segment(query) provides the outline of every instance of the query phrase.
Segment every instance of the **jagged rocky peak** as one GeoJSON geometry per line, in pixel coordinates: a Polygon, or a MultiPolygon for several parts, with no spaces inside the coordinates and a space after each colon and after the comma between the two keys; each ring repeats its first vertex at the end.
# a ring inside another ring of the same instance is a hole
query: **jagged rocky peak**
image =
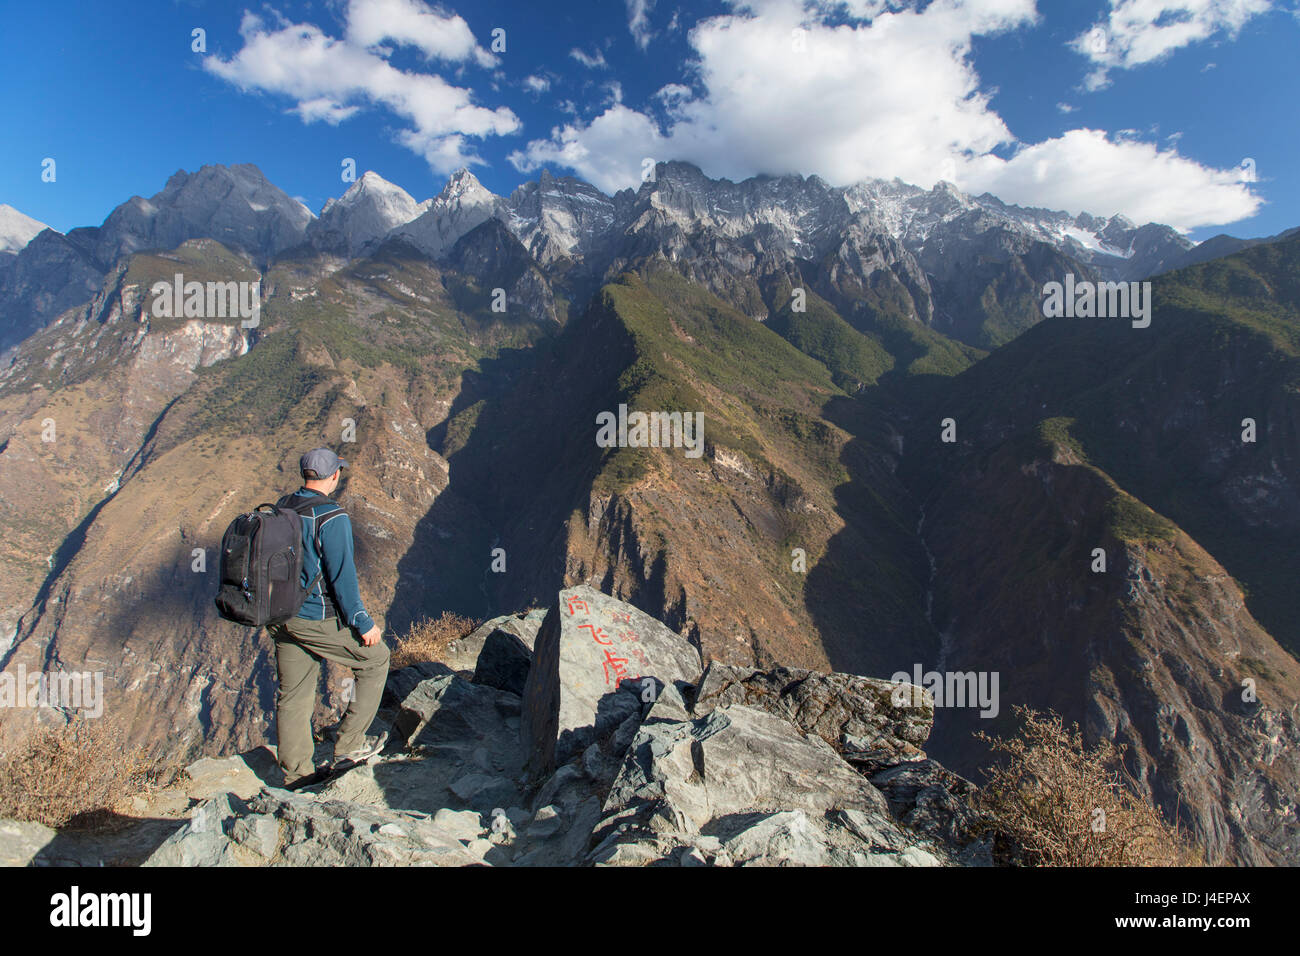
{"type": "Polygon", "coordinates": [[[423,213],[411,221],[393,230],[390,236],[405,240],[432,258],[441,258],[458,239],[491,217],[506,219],[508,212],[504,200],[484,187],[468,169],[462,168],[453,173],[441,192],[430,203],[423,213]]]}
{"type": "Polygon", "coordinates": [[[307,230],[307,237],[317,248],[354,257],[360,254],[364,248],[381,239],[393,230],[415,219],[431,206],[432,200],[418,202],[402,188],[371,171],[366,171],[340,198],[327,200],[319,218],[311,223],[307,230]]]}
{"type": "Polygon", "coordinates": [[[594,242],[610,230],[617,218],[617,206],[614,200],[586,182],[569,176],[555,178],[548,169],[543,169],[537,180],[524,183],[511,194],[507,201],[510,211],[509,226],[539,262],[545,264],[562,257],[570,257],[587,252],[594,242]]]}
{"type": "Polygon", "coordinates": [[[452,173],[435,202],[441,201],[444,205],[475,203],[497,200],[499,197],[487,190],[468,168],[463,167],[452,173]]]}
{"type": "Polygon", "coordinates": [[[0,252],[16,253],[22,249],[41,232],[48,228],[45,224],[27,216],[11,206],[0,202],[0,252]]]}
{"type": "Polygon", "coordinates": [[[851,214],[841,190],[834,189],[818,178],[795,175],[753,177],[738,183],[725,179],[711,179],[691,163],[676,161],[656,164],[654,178],[643,182],[635,198],[633,232],[658,228],[668,221],[689,233],[700,227],[712,229],[729,238],[740,238],[766,226],[767,242],[775,240],[789,248],[815,244],[830,231],[846,226],[851,214]]]}
{"type": "Polygon", "coordinates": [[[96,259],[106,268],[122,255],[148,249],[172,249],[191,238],[213,238],[229,247],[241,249],[262,260],[301,242],[314,215],[300,202],[292,198],[270,182],[254,164],[206,165],[192,174],[181,169],[170,177],[163,190],[148,199],[135,196],[115,209],[93,237],[96,259]]]}

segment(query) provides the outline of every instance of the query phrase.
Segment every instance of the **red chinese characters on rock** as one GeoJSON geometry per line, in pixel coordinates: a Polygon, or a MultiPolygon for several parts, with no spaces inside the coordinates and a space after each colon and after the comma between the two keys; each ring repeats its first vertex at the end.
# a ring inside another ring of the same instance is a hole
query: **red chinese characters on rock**
{"type": "Polygon", "coordinates": [[[630,612],[621,612],[608,608],[602,608],[601,613],[607,618],[612,621],[617,621],[626,624],[631,625],[632,622],[630,612]]]}
{"type": "Polygon", "coordinates": [[[613,684],[616,688],[621,685],[622,681],[635,679],[635,677],[626,673],[627,658],[616,657],[612,650],[606,649],[605,654],[605,659],[602,663],[606,684],[610,684],[612,679],[613,684]]]}
{"type": "MultiPolygon", "coordinates": [[[[605,684],[617,687],[625,680],[636,680],[640,675],[629,674],[627,667],[631,659],[618,655],[615,650],[616,643],[603,627],[590,623],[577,624],[578,630],[587,630],[595,644],[600,645],[604,650],[602,667],[605,684]]],[[[570,596],[566,600],[570,616],[577,616],[579,612],[590,615],[590,608],[583,599],[570,596]]],[[[622,628],[616,632],[619,640],[623,642],[639,643],[637,636],[630,628],[622,628]]],[[[631,653],[642,665],[648,668],[650,662],[639,648],[633,648],[631,653]]],[[[606,616],[627,624],[631,623],[630,614],[606,612],[606,616]]]]}
{"type": "Polygon", "coordinates": [[[596,626],[591,624],[580,624],[577,629],[584,629],[589,630],[594,641],[598,644],[606,646],[612,646],[613,642],[608,640],[602,628],[596,626]]]}

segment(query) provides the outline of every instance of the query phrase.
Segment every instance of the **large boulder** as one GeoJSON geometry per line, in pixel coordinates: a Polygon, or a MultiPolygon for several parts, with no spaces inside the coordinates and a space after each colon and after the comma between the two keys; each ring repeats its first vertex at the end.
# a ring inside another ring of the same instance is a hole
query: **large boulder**
{"type": "Polygon", "coordinates": [[[934,716],[933,699],[921,687],[843,673],[824,673],[782,666],[764,671],[719,663],[711,662],[697,689],[692,713],[699,717],[720,705],[736,703],[759,708],[787,719],[804,732],[817,734],[850,762],[873,762],[924,759],[923,746],[930,734],[934,716]]]}
{"type": "Polygon", "coordinates": [[[869,772],[869,780],[886,797],[892,814],[909,829],[922,834],[943,845],[963,865],[992,865],[992,844],[987,820],[975,808],[977,789],[972,782],[945,768],[932,759],[904,761],[869,772]]]}
{"type": "Polygon", "coordinates": [[[640,712],[643,700],[652,699],[666,685],[687,687],[698,682],[703,668],[698,651],[688,641],[638,609],[583,585],[561,591],[555,604],[548,612],[537,635],[533,660],[524,691],[521,738],[527,752],[527,771],[535,780],[544,777],[601,736],[640,712]]]}
{"type": "Polygon", "coordinates": [[[386,758],[348,773],[324,786],[320,796],[376,805],[433,812],[440,808],[471,809],[481,813],[525,802],[518,788],[524,754],[519,740],[520,704],[519,697],[499,689],[472,683],[455,673],[424,679],[410,691],[397,708],[386,758]]]}
{"type": "Polygon", "coordinates": [[[518,635],[503,629],[495,629],[488,635],[479,654],[472,679],[475,684],[492,687],[507,691],[522,697],[532,661],[532,650],[518,635]]]}
{"type": "Polygon", "coordinates": [[[515,614],[502,616],[488,620],[464,638],[451,642],[441,662],[454,671],[475,672],[480,655],[490,635],[498,631],[515,636],[531,652],[539,629],[546,614],[546,609],[539,608],[515,614]]]}
{"type": "Polygon", "coordinates": [[[740,704],[723,704],[703,716],[691,717],[665,695],[664,707],[653,707],[634,739],[604,805],[602,818],[592,834],[591,863],[616,865],[679,864],[828,865],[937,865],[948,861],[943,851],[897,826],[880,792],[839,757],[833,748],[816,735],[801,733],[788,719],[740,704]]]}

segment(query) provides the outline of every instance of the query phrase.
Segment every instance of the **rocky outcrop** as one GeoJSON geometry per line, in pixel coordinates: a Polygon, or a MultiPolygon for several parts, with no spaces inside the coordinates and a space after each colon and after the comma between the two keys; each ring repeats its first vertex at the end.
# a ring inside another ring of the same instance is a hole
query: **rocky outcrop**
{"type": "MultiPolygon", "coordinates": [[[[508,691],[472,682],[433,661],[394,673],[376,728],[391,732],[380,758],[297,793],[283,790],[273,765],[258,755],[200,761],[189,768],[183,786],[138,807],[157,822],[159,805],[189,798],[183,824],[156,842],[146,866],[593,865],[798,865],[925,866],[986,863],[988,853],[963,830],[972,786],[917,754],[932,711],[923,690],[901,684],[918,713],[879,718],[871,696],[887,684],[847,675],[737,670],[659,684],[653,700],[632,692],[617,724],[598,720],[585,746],[543,778],[529,778],[523,767],[549,746],[531,741],[519,718],[527,701],[508,691]],[[850,728],[883,761],[869,776],[807,725],[829,733],[832,725],[850,728]],[[843,712],[820,708],[820,690],[856,686],[843,712]],[[913,751],[907,760],[897,750],[904,738],[913,751]]],[[[571,619],[595,616],[634,629],[648,660],[690,661],[695,648],[670,632],[648,628],[635,609],[587,588],[560,593],[557,605],[571,619]]],[[[53,837],[5,820],[0,823],[0,856],[32,859],[53,837]]],[[[588,672],[567,666],[557,671],[562,699],[582,700],[588,672]]],[[[566,634],[558,619],[539,633],[538,648],[565,644],[587,631],[566,634]]],[[[509,634],[495,625],[487,636],[509,634]]]]}
{"type": "Polygon", "coordinates": [[[487,621],[465,637],[452,642],[442,659],[445,664],[453,670],[473,674],[478,666],[480,657],[488,638],[498,631],[517,638],[531,654],[539,630],[546,613],[545,609],[537,608],[520,614],[500,616],[487,621]]]}
{"type": "Polygon", "coordinates": [[[780,667],[766,671],[711,662],[696,691],[693,709],[695,714],[707,713],[719,705],[736,704],[757,707],[789,720],[804,733],[816,734],[847,760],[864,763],[925,758],[921,748],[928,736],[934,715],[932,702],[916,688],[877,679],[844,674],[824,674],[804,669],[780,667]]]}
{"type": "Polygon", "coordinates": [[[535,775],[547,773],[640,709],[642,700],[651,699],[668,685],[697,683],[702,670],[698,650],[637,608],[612,599],[586,585],[564,590],[549,611],[537,636],[533,663],[524,689],[522,735],[529,749],[529,771],[535,775]]]}
{"type": "Polygon", "coordinates": [[[885,797],[818,737],[804,734],[790,722],[761,710],[737,704],[723,704],[698,717],[687,712],[674,692],[666,690],[632,740],[593,833],[592,862],[639,865],[662,862],[686,864],[939,865],[945,858],[903,832],[889,817],[885,797]]]}

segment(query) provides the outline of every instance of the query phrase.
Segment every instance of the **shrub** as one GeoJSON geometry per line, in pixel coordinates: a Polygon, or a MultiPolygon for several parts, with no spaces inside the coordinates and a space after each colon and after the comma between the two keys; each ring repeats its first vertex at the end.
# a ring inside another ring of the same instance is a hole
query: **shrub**
{"type": "Polygon", "coordinates": [[[1014,709],[1024,722],[1020,736],[1009,740],[976,734],[1006,759],[986,773],[989,779],[976,801],[987,816],[999,857],[1008,862],[1034,866],[1190,866],[1202,864],[1202,855],[1179,828],[1168,825],[1157,808],[1137,794],[1135,782],[1122,763],[1124,745],[1104,740],[1091,750],[1085,750],[1078,725],[1064,726],[1060,715],[1019,706],[1014,709]]]}
{"type": "Polygon", "coordinates": [[[160,764],[148,757],[143,747],[129,745],[120,723],[102,719],[88,720],[79,716],[59,728],[39,728],[0,760],[0,817],[33,821],[52,827],[102,828],[114,819],[115,813],[129,798],[158,784],[164,771],[160,764]]]}
{"type": "Polygon", "coordinates": [[[414,622],[403,637],[398,637],[389,668],[395,670],[417,663],[437,661],[445,656],[452,642],[466,637],[476,629],[481,622],[445,610],[437,620],[426,617],[414,622]]]}

